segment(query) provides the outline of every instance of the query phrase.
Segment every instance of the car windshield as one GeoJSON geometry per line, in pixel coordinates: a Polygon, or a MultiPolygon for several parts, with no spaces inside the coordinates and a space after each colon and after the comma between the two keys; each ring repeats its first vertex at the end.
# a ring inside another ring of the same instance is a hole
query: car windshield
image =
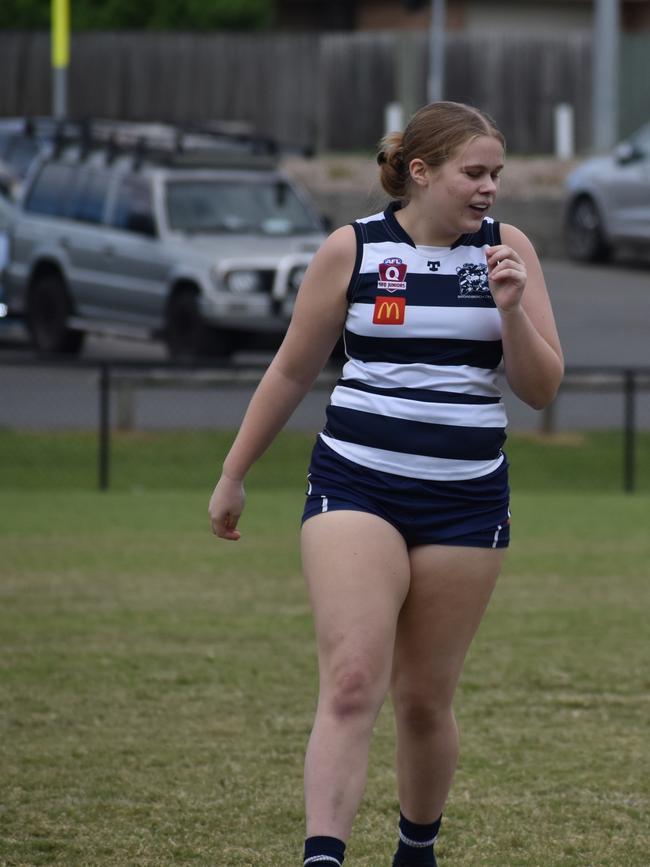
{"type": "Polygon", "coordinates": [[[650,123],[638,129],[631,137],[630,140],[637,149],[646,154],[650,153],[650,123]]]}
{"type": "Polygon", "coordinates": [[[245,180],[179,180],[169,180],[166,185],[166,205],[168,225],[173,230],[195,233],[239,233],[246,232],[273,235],[287,235],[318,231],[320,227],[313,216],[288,183],[281,179],[245,180]]]}

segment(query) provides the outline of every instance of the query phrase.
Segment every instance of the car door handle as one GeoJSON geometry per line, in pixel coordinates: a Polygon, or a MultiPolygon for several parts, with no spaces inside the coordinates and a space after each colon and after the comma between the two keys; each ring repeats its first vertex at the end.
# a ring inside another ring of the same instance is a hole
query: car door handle
{"type": "Polygon", "coordinates": [[[115,248],[111,245],[104,245],[101,250],[104,256],[109,257],[113,257],[115,253],[115,248]]]}
{"type": "Polygon", "coordinates": [[[59,245],[66,249],[70,248],[70,239],[67,237],[61,237],[59,240],[59,245]]]}

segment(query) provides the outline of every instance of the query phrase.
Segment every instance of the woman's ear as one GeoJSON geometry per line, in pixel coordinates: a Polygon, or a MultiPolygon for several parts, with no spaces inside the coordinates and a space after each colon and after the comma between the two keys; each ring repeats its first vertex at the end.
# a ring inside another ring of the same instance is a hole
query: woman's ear
{"type": "Polygon", "coordinates": [[[428,165],[421,158],[414,158],[409,164],[409,170],[412,180],[419,185],[424,186],[428,183],[430,176],[428,165]]]}

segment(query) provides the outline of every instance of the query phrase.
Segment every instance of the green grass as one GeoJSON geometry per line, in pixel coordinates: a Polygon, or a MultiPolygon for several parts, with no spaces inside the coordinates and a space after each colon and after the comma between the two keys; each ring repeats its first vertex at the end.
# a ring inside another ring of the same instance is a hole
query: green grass
{"type": "MultiPolygon", "coordinates": [[[[102,495],[92,490],[94,441],[79,437],[10,437],[3,433],[3,488],[0,500],[0,865],[19,865],[281,867],[299,863],[302,840],[302,758],[313,715],[316,681],[312,625],[296,549],[307,441],[284,437],[251,477],[240,544],[219,543],[209,533],[205,506],[225,442],[220,436],[126,437],[115,443],[114,489],[102,495]]],[[[650,601],[650,497],[596,490],[558,495],[545,475],[534,491],[532,471],[514,465],[513,544],[496,593],[468,659],[457,702],[463,751],[438,848],[440,867],[648,867],[650,846],[647,758],[650,675],[647,664],[647,612],[650,601]]],[[[394,843],[396,810],[389,706],[378,719],[367,792],[348,848],[350,867],[388,867],[394,843]]],[[[566,475],[580,460],[558,457],[554,447],[523,442],[512,447],[541,449],[548,473],[557,473],[565,491],[578,484],[566,475]]],[[[597,470],[602,484],[604,443],[597,470]]]]}
{"type": "MultiPolygon", "coordinates": [[[[544,437],[513,435],[508,439],[507,450],[512,467],[511,476],[514,489],[544,492],[622,491],[623,467],[623,442],[621,433],[614,431],[544,437]]],[[[233,435],[222,432],[139,433],[112,433],[110,456],[110,485],[113,490],[203,489],[217,474],[233,435]]],[[[0,429],[0,489],[38,490],[51,488],[94,489],[98,483],[98,446],[96,433],[25,432],[0,429]]],[[[250,477],[252,483],[262,488],[303,486],[314,435],[284,432],[278,439],[269,455],[254,468],[250,477]]],[[[640,432],[637,443],[637,491],[650,493],[650,432],[640,432]]]]}

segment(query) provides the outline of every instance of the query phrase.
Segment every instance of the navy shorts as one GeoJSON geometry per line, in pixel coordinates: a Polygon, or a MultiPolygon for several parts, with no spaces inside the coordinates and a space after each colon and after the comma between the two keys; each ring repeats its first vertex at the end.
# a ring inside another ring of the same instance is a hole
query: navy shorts
{"type": "Polygon", "coordinates": [[[370,469],[345,459],[325,444],[319,437],[313,451],[309,470],[307,495],[302,521],[327,511],[344,510],[364,511],[379,516],[394,526],[402,535],[408,547],[427,544],[436,544],[472,547],[505,548],[509,543],[509,501],[508,466],[505,457],[501,465],[489,475],[469,480],[444,482],[405,477],[370,469]]]}

